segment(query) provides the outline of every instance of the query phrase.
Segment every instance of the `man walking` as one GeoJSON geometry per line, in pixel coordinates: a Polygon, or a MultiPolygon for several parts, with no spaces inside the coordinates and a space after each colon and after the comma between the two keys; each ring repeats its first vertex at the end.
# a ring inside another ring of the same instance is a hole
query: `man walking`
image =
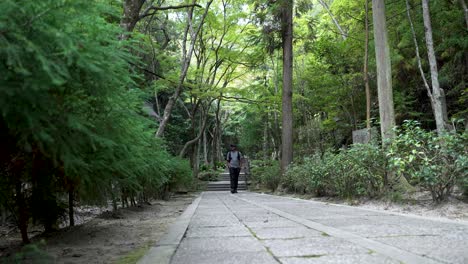
{"type": "Polygon", "coordinates": [[[230,151],[227,153],[226,158],[227,165],[229,169],[230,177],[230,181],[231,193],[237,193],[238,179],[242,165],[242,155],[237,149],[236,145],[232,144],[230,146],[230,151]]]}

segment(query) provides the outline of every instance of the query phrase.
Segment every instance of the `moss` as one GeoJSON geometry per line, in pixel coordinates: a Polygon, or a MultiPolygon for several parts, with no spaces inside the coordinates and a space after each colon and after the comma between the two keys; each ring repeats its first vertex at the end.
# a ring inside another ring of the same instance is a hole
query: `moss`
{"type": "Polygon", "coordinates": [[[119,259],[116,263],[119,264],[133,264],[137,263],[138,260],[143,257],[150,247],[154,242],[152,240],[145,245],[141,247],[135,249],[119,259]]]}

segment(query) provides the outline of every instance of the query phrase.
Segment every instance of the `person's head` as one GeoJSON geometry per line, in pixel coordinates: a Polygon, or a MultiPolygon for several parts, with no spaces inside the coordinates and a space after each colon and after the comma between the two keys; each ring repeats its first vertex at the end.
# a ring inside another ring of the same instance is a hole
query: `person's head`
{"type": "Polygon", "coordinates": [[[238,147],[234,144],[230,144],[230,149],[232,150],[236,150],[237,148],[238,147]]]}

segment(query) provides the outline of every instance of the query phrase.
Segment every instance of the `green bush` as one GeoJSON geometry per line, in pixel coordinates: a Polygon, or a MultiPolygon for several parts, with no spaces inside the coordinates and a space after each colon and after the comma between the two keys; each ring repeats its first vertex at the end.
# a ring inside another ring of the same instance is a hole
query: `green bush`
{"type": "Polygon", "coordinates": [[[325,155],[325,169],[328,180],[332,183],[329,187],[328,191],[341,197],[368,196],[372,197],[379,194],[383,187],[383,177],[385,169],[385,164],[382,160],[384,156],[378,148],[371,145],[355,145],[348,150],[343,150],[339,153],[327,158],[325,155]]]}
{"type": "Polygon", "coordinates": [[[170,164],[170,181],[171,189],[186,189],[184,190],[192,189],[194,184],[194,178],[193,180],[192,170],[188,161],[177,157],[173,157],[168,161],[170,164]]]}
{"type": "Polygon", "coordinates": [[[281,179],[281,174],[279,165],[278,161],[271,161],[265,162],[257,161],[253,161],[251,165],[252,166],[251,171],[251,182],[259,184],[264,186],[274,192],[278,187],[280,183],[281,179]]]}
{"type": "Polygon", "coordinates": [[[399,175],[407,178],[413,185],[417,185],[430,192],[434,201],[439,202],[445,200],[452,192],[455,184],[459,183],[466,192],[467,184],[467,174],[468,168],[467,149],[467,133],[461,134],[450,132],[440,136],[433,132],[428,132],[419,127],[419,123],[415,121],[406,121],[401,128],[396,129],[397,134],[396,138],[392,141],[387,154],[390,159],[390,165],[399,175]]]}
{"type": "Polygon", "coordinates": [[[348,150],[343,150],[336,154],[328,152],[322,158],[318,155],[307,157],[299,163],[292,164],[288,169],[281,183],[287,190],[300,193],[310,193],[318,196],[327,195],[344,197],[367,196],[372,197],[380,194],[383,187],[383,180],[385,172],[385,157],[383,153],[377,146],[369,145],[355,145],[348,150]]]}
{"type": "Polygon", "coordinates": [[[316,195],[321,196],[326,194],[327,185],[325,177],[326,174],[324,168],[323,163],[320,156],[316,155],[311,157],[306,157],[302,162],[298,164],[294,163],[289,166],[282,180],[282,184],[288,191],[292,191],[296,193],[311,193],[316,195]]]}
{"type": "Polygon", "coordinates": [[[202,180],[203,181],[215,181],[217,180],[220,173],[219,171],[211,170],[206,170],[208,171],[203,171],[198,174],[198,179],[202,180]]]}

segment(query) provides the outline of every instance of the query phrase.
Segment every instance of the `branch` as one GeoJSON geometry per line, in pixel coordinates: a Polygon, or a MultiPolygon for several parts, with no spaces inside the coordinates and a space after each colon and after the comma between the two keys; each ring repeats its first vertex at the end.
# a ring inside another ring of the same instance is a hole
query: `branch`
{"type": "Polygon", "coordinates": [[[325,8],[335,25],[338,29],[340,32],[343,39],[344,40],[346,40],[348,36],[348,35],[342,28],[335,17],[334,16],[327,4],[324,0],[319,0],[320,4],[325,8]]]}
{"type": "Polygon", "coordinates": [[[183,158],[189,146],[190,146],[196,143],[201,137],[206,128],[208,116],[208,112],[210,107],[211,102],[215,99],[212,99],[208,105],[208,108],[203,111],[201,119],[202,118],[203,123],[198,135],[193,139],[185,143],[184,147],[182,149],[179,154],[179,158],[183,158]]]}
{"type": "Polygon", "coordinates": [[[419,46],[417,40],[411,15],[410,10],[410,5],[408,0],[405,0],[406,4],[407,10],[406,8],[408,18],[410,25],[411,30],[414,44],[415,46],[415,50],[418,66],[419,71],[425,87],[429,97],[431,101],[431,105],[435,104],[434,103],[434,98],[431,92],[431,90],[425,76],[425,74],[423,70],[420,56],[419,51],[419,46]]]}
{"type": "Polygon", "coordinates": [[[201,5],[197,4],[184,4],[186,5],[172,6],[163,6],[165,7],[150,6],[141,14],[140,14],[139,18],[140,20],[148,16],[154,15],[156,12],[157,11],[170,10],[174,10],[192,7],[196,7],[203,8],[201,5]],[[149,13],[151,12],[149,11],[155,11],[153,12],[149,13]]]}
{"type": "Polygon", "coordinates": [[[227,101],[233,101],[238,102],[252,104],[250,103],[257,104],[264,103],[267,101],[261,101],[255,100],[244,98],[235,97],[229,96],[220,96],[219,98],[224,100],[227,101]]]}

